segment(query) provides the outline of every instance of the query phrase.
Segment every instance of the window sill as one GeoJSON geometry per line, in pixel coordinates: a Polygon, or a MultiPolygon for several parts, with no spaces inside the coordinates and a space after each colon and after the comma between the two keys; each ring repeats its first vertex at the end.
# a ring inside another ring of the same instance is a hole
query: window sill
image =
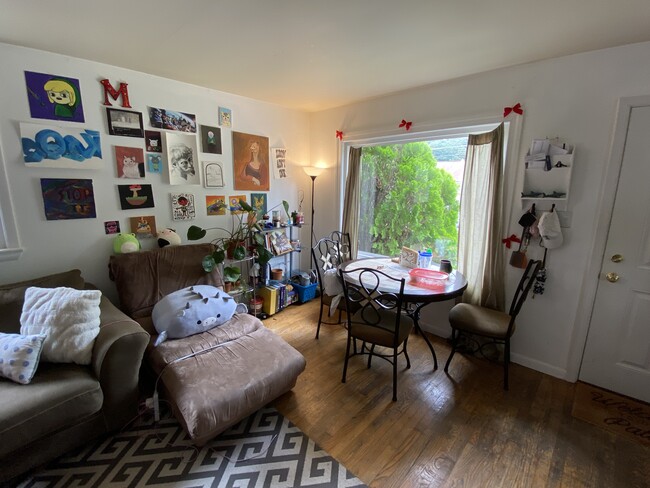
{"type": "Polygon", "coordinates": [[[0,249],[0,262],[10,261],[14,261],[19,259],[22,254],[24,250],[21,248],[13,248],[11,249],[0,249]]]}

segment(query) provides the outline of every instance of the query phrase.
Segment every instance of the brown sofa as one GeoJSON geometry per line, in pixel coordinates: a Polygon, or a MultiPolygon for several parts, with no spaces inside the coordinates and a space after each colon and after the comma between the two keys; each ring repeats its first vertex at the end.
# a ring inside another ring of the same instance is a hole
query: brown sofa
{"type": "Polygon", "coordinates": [[[152,336],[145,355],[145,362],[153,369],[155,386],[171,404],[175,415],[195,444],[201,445],[282,394],[292,389],[298,376],[305,368],[304,357],[280,337],[265,327],[259,319],[248,314],[235,314],[231,320],[220,326],[193,336],[164,342],[156,347],[152,346],[157,335],[150,317],[154,306],[163,296],[185,287],[198,284],[223,286],[219,272],[205,273],[201,266],[201,259],[212,251],[209,244],[172,246],[143,252],[111,256],[109,264],[110,278],[115,281],[122,310],[142,325],[152,336]]]}
{"type": "MultiPolygon", "coordinates": [[[[61,455],[103,434],[118,430],[135,417],[139,400],[138,374],[149,335],[103,296],[100,305],[100,331],[94,343],[91,365],[87,366],[68,364],[40,362],[34,378],[27,386],[0,378],[0,483],[61,455]]],[[[30,286],[49,288],[64,286],[78,289],[93,288],[82,279],[79,269],[47,276],[28,281],[0,286],[0,331],[6,333],[19,333],[21,313],[26,289],[30,286]]]]}

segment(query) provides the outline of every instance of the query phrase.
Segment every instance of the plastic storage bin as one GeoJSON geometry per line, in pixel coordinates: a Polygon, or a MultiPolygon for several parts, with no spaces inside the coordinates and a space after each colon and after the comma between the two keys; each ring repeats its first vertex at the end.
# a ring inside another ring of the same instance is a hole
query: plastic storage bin
{"type": "Polygon", "coordinates": [[[298,299],[300,303],[304,303],[314,298],[316,293],[317,283],[310,284],[305,286],[303,286],[294,282],[292,285],[298,294],[298,299]]]}

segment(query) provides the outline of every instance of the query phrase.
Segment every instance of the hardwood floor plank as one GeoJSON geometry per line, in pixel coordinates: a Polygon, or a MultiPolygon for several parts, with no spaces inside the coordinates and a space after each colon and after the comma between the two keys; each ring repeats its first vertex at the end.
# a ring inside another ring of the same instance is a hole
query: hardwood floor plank
{"type": "Polygon", "coordinates": [[[398,379],[398,402],[392,402],[392,371],[389,363],[373,358],[372,369],[367,369],[364,357],[351,358],[346,384],[341,383],[347,331],[340,325],[322,325],[319,341],[314,339],[318,315],[317,299],[306,304],[290,307],[265,321],[265,325],[279,334],[306,356],[307,366],[293,391],[277,399],[273,405],[322,447],[371,487],[527,487],[649,487],[650,448],[616,436],[571,416],[575,385],[517,365],[511,367],[509,392],[502,390],[502,367],[482,359],[455,355],[448,375],[441,369],[450,351],[445,339],[429,336],[438,356],[440,368],[433,372],[431,355],[422,337],[414,334],[409,338],[408,349],[412,367],[406,370],[404,358],[399,358],[398,379]]]}

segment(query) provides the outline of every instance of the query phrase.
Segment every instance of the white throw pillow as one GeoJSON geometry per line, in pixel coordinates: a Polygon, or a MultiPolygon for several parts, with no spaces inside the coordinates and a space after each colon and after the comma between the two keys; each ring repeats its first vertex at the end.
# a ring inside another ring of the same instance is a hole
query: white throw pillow
{"type": "Polygon", "coordinates": [[[38,366],[45,335],[26,335],[0,333],[0,376],[21,384],[28,384],[32,379],[38,366]]]}
{"type": "Polygon", "coordinates": [[[99,332],[101,290],[78,290],[66,287],[52,288],[29,287],[26,291],[21,317],[21,334],[29,335],[38,334],[46,334],[41,359],[48,362],[63,363],[74,363],[84,365],[90,364],[94,342],[99,332]]]}

